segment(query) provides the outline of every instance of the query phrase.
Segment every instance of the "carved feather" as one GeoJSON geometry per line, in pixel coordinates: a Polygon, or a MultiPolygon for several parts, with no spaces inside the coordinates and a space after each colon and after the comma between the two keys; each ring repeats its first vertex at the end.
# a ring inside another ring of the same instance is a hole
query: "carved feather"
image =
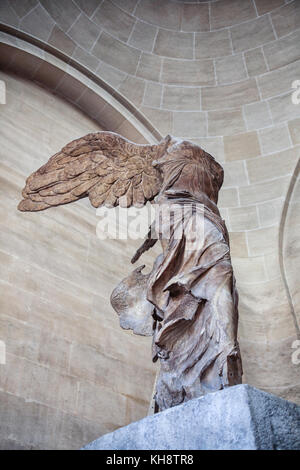
{"type": "Polygon", "coordinates": [[[124,207],[135,205],[139,206],[143,205],[157,195],[161,187],[161,178],[159,170],[153,167],[152,162],[162,156],[165,152],[171,139],[169,135],[157,145],[141,145],[132,143],[119,135],[111,132],[90,133],[84,137],[75,140],[66,145],[62,150],[51,157],[47,163],[28,177],[22,193],[24,199],[19,203],[18,210],[23,211],[37,211],[44,210],[50,207],[69,203],[88,196],[92,205],[96,207],[103,205],[113,207],[119,204],[124,207]]]}

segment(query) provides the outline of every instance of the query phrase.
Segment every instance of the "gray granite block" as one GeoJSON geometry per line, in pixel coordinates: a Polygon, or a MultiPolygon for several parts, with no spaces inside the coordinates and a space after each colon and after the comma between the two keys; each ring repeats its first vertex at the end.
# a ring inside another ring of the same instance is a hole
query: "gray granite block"
{"type": "Polygon", "coordinates": [[[231,450],[254,449],[295,449],[300,450],[300,406],[247,385],[238,385],[187,402],[136,422],[105,435],[85,446],[83,450],[181,450],[212,449],[217,450],[226,449],[231,450]]]}

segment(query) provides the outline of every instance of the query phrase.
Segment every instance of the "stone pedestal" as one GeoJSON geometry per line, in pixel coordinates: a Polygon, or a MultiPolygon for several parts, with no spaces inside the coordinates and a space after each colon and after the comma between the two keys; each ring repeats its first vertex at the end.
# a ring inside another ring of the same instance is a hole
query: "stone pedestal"
{"type": "Polygon", "coordinates": [[[300,449],[300,406],[254,388],[248,385],[238,385],[188,402],[152,416],[147,417],[103,436],[84,447],[84,450],[169,450],[224,449],[236,450],[249,449],[300,449]]]}

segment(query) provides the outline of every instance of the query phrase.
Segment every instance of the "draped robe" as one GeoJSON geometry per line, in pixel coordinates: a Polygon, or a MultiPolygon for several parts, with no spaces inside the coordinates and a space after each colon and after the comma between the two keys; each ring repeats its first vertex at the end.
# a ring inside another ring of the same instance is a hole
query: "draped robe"
{"type": "Polygon", "coordinates": [[[189,153],[184,154],[181,149],[158,163],[164,178],[164,185],[156,200],[159,210],[156,219],[156,233],[161,243],[163,252],[155,261],[152,272],[147,276],[143,276],[138,268],[134,275],[124,280],[121,288],[115,290],[112,296],[112,304],[122,318],[122,310],[116,299],[122,297],[123,304],[133,287],[139,284],[139,313],[148,311],[146,320],[153,332],[153,361],[160,360],[160,369],[156,385],[155,402],[155,410],[160,411],[213,391],[221,390],[225,387],[241,383],[242,377],[242,367],[237,335],[238,313],[238,297],[235,280],[231,263],[228,232],[216,205],[219,191],[223,178],[222,168],[212,157],[201,150],[202,154],[189,153]],[[140,299],[142,291],[144,299],[142,306],[140,299]],[[167,207],[169,216],[164,212],[167,207]]]}

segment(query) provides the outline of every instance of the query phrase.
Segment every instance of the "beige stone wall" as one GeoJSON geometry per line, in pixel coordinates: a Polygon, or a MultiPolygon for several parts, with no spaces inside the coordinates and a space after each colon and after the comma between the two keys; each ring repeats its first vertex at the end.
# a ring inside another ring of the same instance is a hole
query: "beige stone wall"
{"type": "MultiPolygon", "coordinates": [[[[33,0],[25,2],[3,0],[0,4],[1,30],[18,31],[27,45],[16,40],[16,46],[29,51],[32,44],[36,47],[46,47],[55,66],[58,57],[87,75],[93,84],[99,81],[112,89],[115,97],[140,120],[146,119],[148,128],[155,127],[158,135],[169,133],[194,140],[221,162],[225,170],[225,181],[220,197],[220,206],[230,232],[232,255],[240,297],[240,320],[239,333],[244,365],[244,381],[300,403],[300,366],[292,363],[292,343],[299,336],[298,247],[296,240],[298,231],[297,188],[293,182],[300,153],[300,105],[292,103],[292,82],[300,79],[300,2],[295,0],[218,0],[207,2],[189,2],[170,0],[105,0],[101,2],[90,0],[33,0]]],[[[85,92],[85,101],[80,99],[77,82],[45,64],[33,78],[60,92],[99,121],[107,116],[107,127],[127,135],[129,122],[105,107],[99,111],[99,103],[90,91],[85,92]]],[[[29,71],[31,63],[30,57],[11,56],[6,49],[0,58],[0,64],[9,63],[16,68],[20,60],[29,71]]],[[[74,208],[61,208],[55,212],[61,221],[62,213],[74,215],[74,208]]],[[[26,132],[26,141],[34,138],[35,132],[26,132]]],[[[92,276],[87,288],[95,292],[92,276]]],[[[48,257],[43,265],[55,266],[48,257]]],[[[94,394],[86,392],[90,404],[94,394]]],[[[2,41],[8,40],[2,33],[2,41]]]]}
{"type": "MultiPolygon", "coordinates": [[[[286,211],[284,223],[282,230],[281,243],[282,241],[282,260],[281,258],[283,276],[286,284],[289,295],[288,299],[293,316],[295,325],[300,325],[300,288],[299,277],[300,251],[300,243],[299,239],[300,229],[300,176],[299,172],[300,166],[299,162],[291,183],[291,189],[288,202],[286,205],[286,211]]],[[[300,350],[299,345],[297,350],[300,350]]],[[[294,347],[297,346],[298,342],[294,347]]]]}
{"type": "Polygon", "coordinates": [[[96,236],[97,215],[95,209],[83,202],[35,214],[19,213],[17,208],[25,178],[70,140],[99,129],[98,125],[73,106],[36,85],[18,77],[0,73],[0,78],[7,83],[7,104],[0,107],[1,144],[0,151],[0,253],[1,263],[0,286],[0,339],[6,343],[7,363],[0,366],[0,448],[78,448],[98,436],[146,415],[153,387],[155,370],[151,362],[150,339],[136,336],[120,329],[117,316],[110,306],[109,297],[113,288],[130,271],[130,258],[140,241],[101,241],[96,236]]]}

